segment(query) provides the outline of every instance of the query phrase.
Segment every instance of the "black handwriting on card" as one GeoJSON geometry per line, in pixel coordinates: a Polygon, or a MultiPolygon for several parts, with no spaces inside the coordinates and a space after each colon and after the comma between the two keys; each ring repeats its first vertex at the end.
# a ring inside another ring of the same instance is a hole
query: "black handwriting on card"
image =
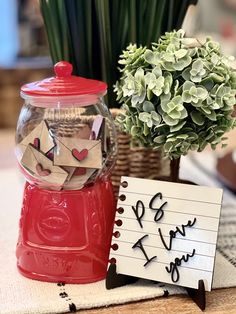
{"type": "Polygon", "coordinates": [[[170,251],[172,247],[172,241],[176,236],[177,232],[178,233],[183,236],[187,235],[186,234],[185,229],[187,227],[191,227],[196,223],[196,219],[195,217],[193,221],[189,220],[188,220],[187,224],[183,225],[183,223],[181,226],[182,230],[178,227],[176,227],[176,230],[170,230],[169,233],[170,237],[169,241],[169,245],[167,245],[162,234],[162,232],[160,228],[158,228],[158,231],[162,242],[165,248],[170,251]]]}
{"type": "Polygon", "coordinates": [[[143,217],[145,212],[145,208],[143,202],[140,200],[138,200],[136,204],[136,207],[132,206],[132,209],[140,226],[142,229],[143,227],[141,220],[143,217]],[[139,208],[141,208],[141,212],[139,212],[139,208]]]}
{"type": "MultiPolygon", "coordinates": [[[[149,203],[149,208],[156,211],[156,213],[154,217],[154,221],[157,222],[163,217],[164,213],[163,209],[167,202],[164,202],[160,207],[156,208],[155,208],[153,203],[154,203],[157,198],[161,198],[159,199],[162,200],[162,193],[158,192],[152,198],[149,203]]],[[[132,209],[141,228],[143,228],[142,221],[142,219],[145,213],[145,207],[142,201],[140,200],[139,199],[136,203],[136,206],[131,206],[132,209]]]]}
{"type": "MultiPolygon", "coordinates": [[[[192,220],[194,221],[188,220],[187,224],[182,224],[179,228],[177,225],[175,230],[170,230],[169,233],[170,238],[169,239],[169,244],[166,243],[162,234],[161,228],[157,228],[162,242],[166,250],[171,251],[172,247],[172,242],[178,233],[179,234],[186,237],[186,232],[185,227],[192,227],[196,222],[196,217],[192,220]]],[[[174,262],[170,262],[170,267],[165,267],[167,272],[171,274],[171,278],[173,282],[177,282],[180,278],[178,267],[179,265],[180,267],[182,262],[188,262],[189,258],[195,256],[195,248],[190,256],[190,254],[182,255],[182,258],[175,258],[174,262]]],[[[149,209],[157,211],[156,212],[154,217],[154,221],[157,222],[161,220],[164,214],[163,208],[168,204],[165,202],[159,207],[154,206],[154,202],[158,199],[162,200],[162,193],[158,192],[151,199],[149,203],[149,209]]],[[[136,206],[132,206],[132,209],[141,228],[143,228],[142,219],[145,213],[145,207],[142,201],[138,200],[136,203],[136,206]]],[[[137,241],[132,247],[133,249],[138,248],[140,249],[145,257],[146,261],[143,266],[146,266],[155,259],[158,257],[154,256],[149,258],[145,249],[142,242],[142,241],[149,236],[146,234],[137,241]]]]}
{"type": "Polygon", "coordinates": [[[154,208],[153,205],[154,201],[159,197],[161,201],[162,199],[162,193],[159,192],[155,194],[152,198],[149,203],[149,208],[153,210],[156,210],[156,213],[154,217],[154,221],[156,222],[158,221],[163,217],[164,213],[163,208],[167,203],[168,202],[164,202],[161,206],[162,207],[156,208],[154,208]]]}
{"type": "Polygon", "coordinates": [[[139,248],[142,252],[144,255],[146,259],[146,261],[144,265],[143,265],[144,267],[148,265],[148,263],[149,263],[154,260],[157,256],[153,256],[153,257],[149,259],[142,243],[143,239],[144,239],[149,236],[148,235],[147,233],[146,235],[145,235],[138,240],[132,247],[133,249],[135,248],[139,248]]]}
{"type": "Polygon", "coordinates": [[[178,266],[181,266],[182,261],[187,262],[188,262],[189,258],[194,256],[195,254],[195,249],[193,249],[193,251],[191,255],[190,254],[182,255],[183,256],[179,259],[180,258],[175,258],[174,262],[171,262],[169,268],[167,266],[165,267],[167,272],[170,273],[171,273],[171,280],[174,282],[178,282],[180,276],[179,273],[178,266]]]}

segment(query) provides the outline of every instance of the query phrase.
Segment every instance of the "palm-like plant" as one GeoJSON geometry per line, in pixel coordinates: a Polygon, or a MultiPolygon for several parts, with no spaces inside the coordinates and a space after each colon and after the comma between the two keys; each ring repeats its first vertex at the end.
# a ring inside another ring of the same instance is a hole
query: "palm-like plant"
{"type": "Polygon", "coordinates": [[[150,46],[151,42],[157,42],[158,38],[167,31],[180,28],[189,5],[197,3],[197,0],[40,0],[40,6],[48,38],[51,56],[54,64],[60,60],[67,60],[73,64],[75,74],[91,78],[99,79],[107,82],[109,87],[108,91],[109,103],[110,108],[116,106],[115,98],[112,89],[119,76],[117,68],[117,61],[122,51],[131,42],[140,45],[150,46]]]}

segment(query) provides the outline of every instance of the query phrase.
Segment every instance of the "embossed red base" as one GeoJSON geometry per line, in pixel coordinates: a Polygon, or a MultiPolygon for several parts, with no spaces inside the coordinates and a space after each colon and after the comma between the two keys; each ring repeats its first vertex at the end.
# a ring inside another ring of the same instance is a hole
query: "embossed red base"
{"type": "Polygon", "coordinates": [[[16,252],[18,269],[24,276],[42,281],[76,283],[89,283],[106,278],[106,274],[115,210],[115,201],[110,180],[106,181],[98,181],[92,186],[73,191],[55,191],[43,190],[27,183],[25,187],[23,203],[20,221],[19,237],[16,252]]]}

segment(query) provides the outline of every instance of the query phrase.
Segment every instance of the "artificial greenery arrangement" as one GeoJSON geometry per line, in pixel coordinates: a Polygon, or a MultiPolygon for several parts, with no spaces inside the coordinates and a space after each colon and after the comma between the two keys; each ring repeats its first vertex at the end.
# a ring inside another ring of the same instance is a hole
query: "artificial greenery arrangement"
{"type": "Polygon", "coordinates": [[[54,63],[63,60],[69,61],[73,64],[74,74],[90,78],[98,79],[107,82],[108,86],[108,103],[109,107],[117,107],[117,103],[112,88],[119,76],[117,68],[118,57],[124,48],[131,42],[149,46],[152,42],[156,42],[161,35],[170,30],[180,28],[188,8],[190,4],[196,4],[198,0],[40,0],[39,2],[48,38],[51,56],[54,63]]]}
{"type": "Polygon", "coordinates": [[[122,67],[120,80],[116,84],[115,91],[117,95],[117,99],[122,105],[125,112],[118,120],[124,131],[131,134],[134,140],[143,146],[162,149],[164,155],[173,160],[187,154],[189,150],[196,150],[201,152],[209,143],[214,150],[216,145],[225,140],[224,133],[235,127],[235,119],[232,114],[235,102],[236,84],[236,74],[229,65],[229,59],[222,54],[219,44],[208,38],[202,45],[197,39],[184,38],[184,31],[180,30],[167,33],[159,39],[158,43],[153,44],[151,49],[130,44],[120,57],[119,63],[122,67]]]}

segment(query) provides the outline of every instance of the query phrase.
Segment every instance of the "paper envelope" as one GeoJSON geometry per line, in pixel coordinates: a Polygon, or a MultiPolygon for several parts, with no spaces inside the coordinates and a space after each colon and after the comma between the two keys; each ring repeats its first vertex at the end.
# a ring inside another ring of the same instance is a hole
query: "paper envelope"
{"type": "Polygon", "coordinates": [[[64,183],[68,176],[68,173],[60,167],[56,166],[54,166],[52,161],[43,154],[37,150],[30,144],[29,144],[25,150],[21,160],[21,164],[32,173],[34,177],[41,181],[45,182],[49,184],[60,186],[64,183]]]}
{"type": "Polygon", "coordinates": [[[69,167],[63,166],[63,168],[68,174],[66,181],[69,181],[73,175],[75,171],[77,168],[73,167],[69,167]]]}
{"type": "Polygon", "coordinates": [[[86,173],[83,175],[78,176],[74,175],[71,177],[70,181],[66,182],[63,188],[66,190],[68,189],[71,190],[75,190],[83,188],[84,185],[87,181],[92,175],[96,170],[97,169],[86,169],[86,173]]]}
{"type": "Polygon", "coordinates": [[[99,169],[103,168],[102,167],[102,160],[101,141],[93,140],[80,139],[76,138],[60,137],[55,138],[56,144],[54,156],[54,165],[62,166],[79,167],[99,169]],[[76,151],[79,154],[85,151],[87,151],[86,157],[77,159],[73,154],[72,151],[76,151]]]}
{"type": "Polygon", "coordinates": [[[49,133],[48,127],[45,121],[44,120],[23,139],[18,145],[18,147],[20,147],[22,151],[23,153],[29,144],[35,145],[34,144],[35,139],[39,139],[39,145],[38,150],[39,150],[44,153],[46,153],[52,149],[55,145],[54,141],[52,137],[49,133]]]}

